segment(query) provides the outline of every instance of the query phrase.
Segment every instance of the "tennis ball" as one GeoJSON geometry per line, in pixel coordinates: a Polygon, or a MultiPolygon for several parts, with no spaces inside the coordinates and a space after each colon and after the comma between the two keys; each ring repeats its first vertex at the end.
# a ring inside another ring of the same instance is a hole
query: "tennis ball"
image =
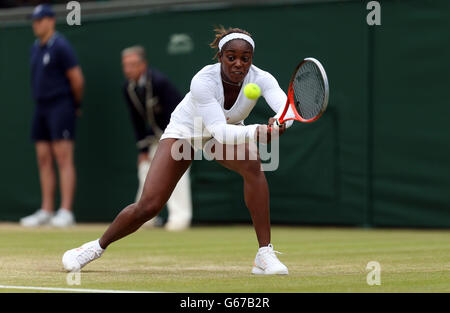
{"type": "Polygon", "coordinates": [[[252,83],[248,83],[244,88],[244,93],[247,98],[254,100],[254,99],[258,99],[261,95],[261,91],[260,87],[256,84],[252,83]]]}

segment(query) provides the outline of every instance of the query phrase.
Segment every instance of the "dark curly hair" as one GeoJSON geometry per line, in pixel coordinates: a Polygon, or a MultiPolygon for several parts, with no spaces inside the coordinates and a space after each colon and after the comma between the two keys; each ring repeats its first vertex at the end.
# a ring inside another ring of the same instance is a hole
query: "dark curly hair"
{"type": "Polygon", "coordinates": [[[225,27],[221,25],[219,26],[214,28],[215,35],[215,39],[209,44],[211,48],[216,49],[216,53],[213,58],[214,59],[218,58],[220,52],[218,48],[218,45],[221,39],[225,36],[231,33],[242,33],[252,37],[250,33],[242,29],[238,28],[233,28],[231,27],[227,29],[223,28],[225,27]]]}

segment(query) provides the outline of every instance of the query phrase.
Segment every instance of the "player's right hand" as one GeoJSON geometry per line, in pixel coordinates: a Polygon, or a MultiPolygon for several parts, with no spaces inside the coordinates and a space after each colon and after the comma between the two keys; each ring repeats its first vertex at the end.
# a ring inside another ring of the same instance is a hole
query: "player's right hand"
{"type": "Polygon", "coordinates": [[[268,125],[271,132],[275,129],[277,128],[278,130],[278,136],[280,136],[285,132],[286,128],[286,123],[284,123],[278,126],[276,123],[276,119],[272,117],[270,119],[269,117],[268,125]]]}

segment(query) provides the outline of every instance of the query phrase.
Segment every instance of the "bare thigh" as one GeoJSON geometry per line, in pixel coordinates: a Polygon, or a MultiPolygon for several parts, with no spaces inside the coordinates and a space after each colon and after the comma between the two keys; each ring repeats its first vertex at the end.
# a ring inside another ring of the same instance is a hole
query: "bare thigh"
{"type": "MultiPolygon", "coordinates": [[[[189,160],[184,159],[180,160],[174,159],[171,154],[172,146],[178,139],[167,138],[160,141],[146,178],[142,195],[138,203],[139,206],[147,207],[151,204],[151,206],[163,206],[168,200],[179,180],[188,168],[192,162],[192,152],[190,150],[191,156],[189,160]]],[[[189,144],[187,144],[183,147],[191,149],[189,144]]]]}
{"type": "Polygon", "coordinates": [[[216,157],[216,161],[220,164],[226,168],[236,172],[244,176],[250,174],[260,174],[261,168],[261,162],[256,146],[252,146],[248,143],[237,145],[221,145],[216,142],[216,148],[214,151],[216,157]]]}

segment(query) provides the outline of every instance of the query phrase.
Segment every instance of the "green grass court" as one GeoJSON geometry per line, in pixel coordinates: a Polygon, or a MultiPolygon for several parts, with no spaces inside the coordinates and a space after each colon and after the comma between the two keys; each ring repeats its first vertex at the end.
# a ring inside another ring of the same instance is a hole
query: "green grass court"
{"type": "MultiPolygon", "coordinates": [[[[276,250],[284,253],[278,258],[289,267],[290,276],[255,276],[250,274],[257,247],[256,239],[252,226],[198,226],[179,233],[172,233],[159,229],[143,229],[111,245],[101,258],[86,266],[81,273],[81,284],[77,286],[68,286],[61,262],[62,254],[67,250],[99,237],[108,225],[79,225],[70,229],[61,230],[50,228],[25,229],[15,224],[0,224],[0,286],[20,286],[169,292],[243,292],[254,293],[265,292],[286,293],[309,292],[450,292],[450,232],[443,230],[397,230],[375,229],[284,227],[276,226],[272,227],[272,241],[276,250]],[[366,281],[367,273],[366,266],[369,261],[378,261],[381,266],[381,285],[369,286],[366,281]]],[[[42,290],[21,290],[2,287],[0,292],[49,292],[42,290]]]]}

